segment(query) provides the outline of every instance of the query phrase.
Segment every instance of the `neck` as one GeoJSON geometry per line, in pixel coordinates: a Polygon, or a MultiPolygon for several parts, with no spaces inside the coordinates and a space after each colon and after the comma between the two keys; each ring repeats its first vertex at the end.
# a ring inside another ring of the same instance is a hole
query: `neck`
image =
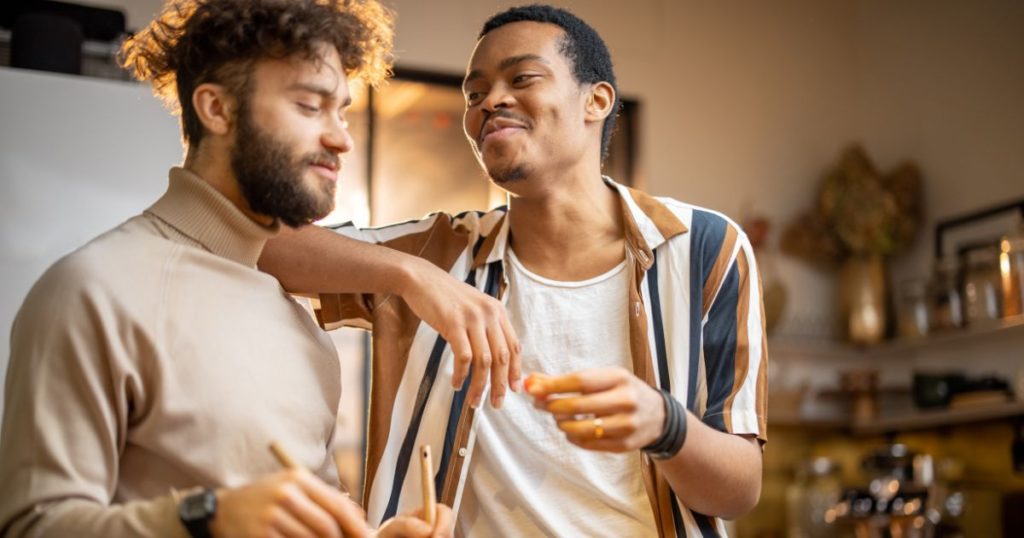
{"type": "Polygon", "coordinates": [[[518,258],[532,271],[549,278],[564,280],[579,280],[602,274],[619,263],[624,255],[624,233],[621,204],[618,194],[603,181],[597,165],[563,175],[534,178],[526,180],[543,187],[543,193],[512,197],[509,214],[512,246],[518,258]]]}
{"type": "Polygon", "coordinates": [[[237,179],[232,170],[230,163],[230,152],[225,146],[224,142],[208,138],[204,140],[201,148],[190,146],[187,153],[183,167],[191,172],[210,185],[253,221],[264,226],[271,226],[274,222],[274,218],[252,211],[242,192],[237,179]]]}

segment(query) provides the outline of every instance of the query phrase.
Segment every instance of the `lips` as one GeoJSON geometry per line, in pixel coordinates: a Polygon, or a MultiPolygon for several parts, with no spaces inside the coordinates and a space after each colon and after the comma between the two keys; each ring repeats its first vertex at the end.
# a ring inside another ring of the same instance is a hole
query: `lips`
{"type": "Polygon", "coordinates": [[[503,132],[506,130],[524,130],[528,128],[525,123],[511,118],[500,116],[492,116],[491,120],[486,121],[482,129],[478,139],[478,144],[481,146],[490,134],[503,132]]]}
{"type": "Polygon", "coordinates": [[[315,158],[308,163],[312,167],[322,176],[333,181],[337,179],[337,174],[340,167],[340,160],[331,156],[321,156],[323,157],[315,158]]]}
{"type": "Polygon", "coordinates": [[[325,168],[333,172],[337,172],[340,162],[336,159],[316,159],[309,163],[313,166],[316,166],[325,168]]]}

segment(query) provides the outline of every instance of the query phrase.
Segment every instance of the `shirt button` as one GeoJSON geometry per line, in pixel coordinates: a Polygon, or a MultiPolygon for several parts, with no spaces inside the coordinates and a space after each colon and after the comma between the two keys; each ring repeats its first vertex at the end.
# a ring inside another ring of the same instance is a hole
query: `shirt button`
{"type": "Polygon", "coordinates": [[[462,447],[464,448],[460,448],[458,452],[459,457],[465,457],[466,453],[466,448],[462,447]]]}

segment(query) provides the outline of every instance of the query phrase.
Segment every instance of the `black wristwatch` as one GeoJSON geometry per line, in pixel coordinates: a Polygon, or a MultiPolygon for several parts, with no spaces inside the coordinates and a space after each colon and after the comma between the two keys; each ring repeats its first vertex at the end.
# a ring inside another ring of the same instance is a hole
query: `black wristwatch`
{"type": "Polygon", "coordinates": [[[191,537],[196,538],[211,538],[210,525],[211,520],[215,517],[217,508],[217,498],[215,492],[207,487],[204,491],[187,496],[180,503],[178,509],[180,519],[191,537]]]}

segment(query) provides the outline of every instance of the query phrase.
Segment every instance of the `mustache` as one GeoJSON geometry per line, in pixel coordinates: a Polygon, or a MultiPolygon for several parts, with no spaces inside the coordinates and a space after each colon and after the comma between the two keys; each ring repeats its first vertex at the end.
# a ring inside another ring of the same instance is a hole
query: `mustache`
{"type": "Polygon", "coordinates": [[[485,128],[489,121],[499,119],[509,119],[523,124],[528,128],[532,128],[532,121],[527,117],[515,113],[509,110],[503,109],[499,109],[486,115],[480,129],[477,138],[478,143],[485,128]]]}
{"type": "Polygon", "coordinates": [[[332,169],[337,170],[340,168],[341,160],[340,156],[331,152],[326,151],[306,155],[302,161],[304,164],[315,165],[326,165],[331,167],[332,169]]]}

